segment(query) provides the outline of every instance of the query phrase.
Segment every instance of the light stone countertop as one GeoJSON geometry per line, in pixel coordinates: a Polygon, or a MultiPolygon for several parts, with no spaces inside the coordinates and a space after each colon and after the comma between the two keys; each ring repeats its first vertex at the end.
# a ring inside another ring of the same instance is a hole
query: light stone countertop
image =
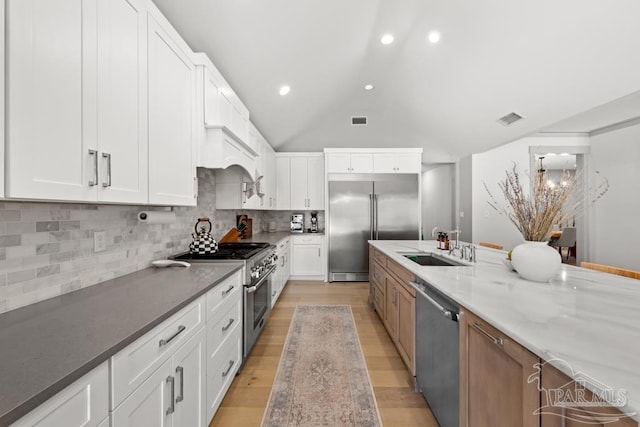
{"type": "Polygon", "coordinates": [[[554,366],[573,378],[582,373],[615,391],[626,390],[627,406],[620,409],[625,413],[635,413],[632,418],[639,421],[640,400],[640,281],[563,264],[559,273],[548,283],[531,282],[520,278],[516,272],[508,271],[503,262],[507,252],[476,246],[478,262],[466,267],[445,267],[421,266],[405,258],[401,253],[420,252],[433,252],[449,257],[448,252],[437,250],[435,241],[369,241],[369,243],[458,303],[481,317],[544,360],[561,359],[568,364],[552,362],[554,366]]]}
{"type": "Polygon", "coordinates": [[[9,425],[99,365],[241,268],[239,263],[193,263],[191,267],[149,268],[73,292],[5,313],[0,316],[0,427],[9,425]]]}

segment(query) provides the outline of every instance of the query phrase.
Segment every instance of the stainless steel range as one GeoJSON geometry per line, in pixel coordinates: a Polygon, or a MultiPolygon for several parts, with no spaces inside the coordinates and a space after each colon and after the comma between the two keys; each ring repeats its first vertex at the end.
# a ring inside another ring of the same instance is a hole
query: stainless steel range
{"type": "Polygon", "coordinates": [[[244,339],[243,360],[247,357],[263,329],[271,310],[271,286],[272,274],[276,267],[277,256],[275,252],[276,247],[265,243],[221,243],[216,253],[203,255],[191,254],[187,253],[173,257],[172,259],[190,262],[201,262],[205,263],[218,262],[237,262],[242,264],[243,268],[244,304],[244,339]]]}

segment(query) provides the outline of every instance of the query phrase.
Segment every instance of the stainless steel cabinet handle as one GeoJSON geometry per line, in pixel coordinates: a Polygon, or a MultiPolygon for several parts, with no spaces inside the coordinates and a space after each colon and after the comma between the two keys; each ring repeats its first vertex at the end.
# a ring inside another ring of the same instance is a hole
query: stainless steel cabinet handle
{"type": "Polygon", "coordinates": [[[162,338],[159,342],[159,347],[162,347],[166,345],[175,338],[187,328],[183,325],[180,325],[176,333],[175,333],[167,339],[162,338]]]}
{"type": "Polygon", "coordinates": [[[228,375],[232,368],[235,363],[235,361],[234,360],[230,360],[229,363],[229,365],[226,371],[222,373],[222,377],[226,377],[228,375]]]}
{"type": "Polygon", "coordinates": [[[503,346],[504,342],[503,338],[499,337],[495,337],[483,329],[481,324],[477,322],[474,322],[473,327],[481,333],[496,345],[503,346]]]}
{"type": "Polygon", "coordinates": [[[455,321],[459,321],[459,315],[448,310],[424,292],[420,291],[420,285],[414,282],[409,282],[410,285],[419,292],[420,296],[424,297],[428,301],[440,311],[442,312],[445,317],[451,320],[455,321]]]}
{"type": "Polygon", "coordinates": [[[167,416],[175,412],[175,380],[173,376],[168,376],[166,379],[166,384],[170,384],[171,390],[171,402],[169,408],[164,412],[167,416]]]}
{"type": "Polygon", "coordinates": [[[318,257],[321,257],[321,248],[318,248],[318,257]]]}
{"type": "Polygon", "coordinates": [[[97,154],[98,154],[97,150],[90,149],[89,148],[88,153],[90,156],[94,156],[94,180],[87,181],[89,186],[93,186],[97,185],[98,181],[98,158],[97,154]]]}
{"type": "Polygon", "coordinates": [[[235,319],[233,318],[231,318],[226,326],[222,327],[222,332],[226,332],[231,326],[235,321],[235,319]]]}
{"type": "Polygon", "coordinates": [[[107,162],[107,181],[102,183],[102,187],[106,188],[111,186],[111,154],[109,153],[103,152],[102,155],[103,158],[106,158],[107,162]]]}
{"type": "Polygon", "coordinates": [[[193,191],[194,198],[197,198],[198,192],[198,182],[197,177],[195,177],[193,178],[194,192],[193,191]]]}
{"type": "Polygon", "coordinates": [[[176,368],[176,377],[179,373],[180,379],[179,396],[176,397],[175,400],[176,403],[183,401],[184,393],[184,369],[181,365],[176,368]]]}
{"type": "Polygon", "coordinates": [[[235,285],[230,285],[229,288],[223,291],[222,290],[222,294],[223,298],[225,296],[235,288],[235,285]]]}

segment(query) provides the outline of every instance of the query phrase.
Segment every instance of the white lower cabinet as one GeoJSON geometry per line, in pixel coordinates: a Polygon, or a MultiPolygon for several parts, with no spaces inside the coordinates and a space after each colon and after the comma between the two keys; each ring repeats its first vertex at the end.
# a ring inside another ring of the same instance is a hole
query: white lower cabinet
{"type": "Polygon", "coordinates": [[[290,238],[284,238],[276,244],[276,253],[278,257],[276,270],[273,275],[272,286],[272,296],[271,303],[273,307],[277,301],[289,278],[290,274],[290,238]]]}
{"type": "Polygon", "coordinates": [[[243,292],[240,273],[236,273],[207,293],[206,360],[207,366],[206,397],[206,417],[208,421],[212,419],[229,387],[242,362],[243,330],[243,292]]]}
{"type": "Polygon", "coordinates": [[[104,363],[69,386],[12,425],[14,427],[38,426],[43,427],[57,427],[61,426],[76,427],[94,427],[109,426],[109,389],[108,362],[104,363]]]}
{"type": "Polygon", "coordinates": [[[324,274],[324,239],[322,235],[301,235],[299,236],[292,236],[291,255],[291,276],[310,278],[317,278],[324,274]]]}

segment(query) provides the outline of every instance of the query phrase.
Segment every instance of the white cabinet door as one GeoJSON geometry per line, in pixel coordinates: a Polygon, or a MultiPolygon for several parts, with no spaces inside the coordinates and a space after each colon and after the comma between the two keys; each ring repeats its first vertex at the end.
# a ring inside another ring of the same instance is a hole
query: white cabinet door
{"type": "Polygon", "coordinates": [[[96,199],[97,185],[90,186],[88,181],[95,181],[97,153],[90,154],[89,149],[96,150],[96,143],[92,125],[83,126],[83,105],[95,104],[95,93],[83,89],[84,84],[91,88],[92,83],[87,64],[96,54],[94,45],[82,41],[96,28],[88,18],[95,12],[95,5],[90,2],[78,0],[7,0],[7,9],[7,127],[6,192],[8,197],[86,201],[96,199]]]}
{"type": "Polygon", "coordinates": [[[351,173],[351,155],[348,153],[331,153],[326,155],[326,161],[327,173],[351,173]]]}
{"type": "Polygon", "coordinates": [[[396,156],[396,173],[421,173],[421,168],[422,158],[421,154],[417,153],[398,153],[396,156]]]}
{"type": "Polygon", "coordinates": [[[421,173],[421,154],[417,153],[373,153],[373,173],[421,173]]]}
{"type": "Polygon", "coordinates": [[[373,153],[373,167],[374,173],[396,173],[396,155],[392,153],[373,153]]]}
{"type": "Polygon", "coordinates": [[[71,427],[97,427],[109,414],[109,394],[108,363],[105,362],[66,388],[12,425],[12,427],[25,427],[29,426],[50,427],[66,426],[71,427]]]}
{"type": "Polygon", "coordinates": [[[206,328],[202,328],[186,343],[176,353],[173,357],[173,374],[175,378],[175,409],[173,426],[190,426],[194,427],[206,425],[205,416],[205,387],[206,373],[205,369],[206,345],[205,336],[206,328]]]}
{"type": "Polygon", "coordinates": [[[305,210],[309,209],[308,205],[307,180],[307,157],[290,157],[290,209],[295,210],[305,210]]]}
{"type": "Polygon", "coordinates": [[[172,419],[173,412],[175,411],[175,403],[172,399],[171,392],[175,378],[173,375],[171,360],[167,360],[133,393],[119,406],[112,413],[112,425],[115,427],[133,427],[146,426],[169,427],[173,426],[172,419]]]}
{"type": "Polygon", "coordinates": [[[350,156],[351,173],[373,173],[373,154],[369,153],[352,153],[350,156]]]}
{"type": "Polygon", "coordinates": [[[149,203],[154,204],[183,205],[195,205],[197,197],[194,155],[194,99],[195,95],[194,66],[187,55],[169,35],[153,18],[149,16],[148,51],[149,107],[149,203]]]}
{"type": "Polygon", "coordinates": [[[324,163],[324,157],[309,157],[307,160],[307,196],[308,200],[307,205],[307,210],[324,210],[324,192],[325,186],[324,163]]]}
{"type": "Polygon", "coordinates": [[[276,159],[276,206],[278,210],[289,210],[291,207],[291,198],[290,200],[291,191],[290,158],[277,156],[276,159]]]}
{"type": "Polygon", "coordinates": [[[322,274],[322,249],[321,245],[298,245],[294,243],[292,250],[293,259],[292,260],[292,270],[291,274],[294,276],[317,276],[322,274]]]}
{"type": "Polygon", "coordinates": [[[141,0],[98,0],[97,53],[97,144],[99,151],[99,192],[98,197],[99,201],[117,202],[146,203],[148,198],[147,177],[147,77],[146,44],[147,40],[146,17],[146,3],[141,0]]]}
{"type": "Polygon", "coordinates": [[[219,124],[221,96],[219,84],[216,80],[212,72],[208,68],[204,67],[204,125],[214,125],[219,124]]]}
{"type": "MultiPolygon", "coordinates": [[[[5,168],[4,170],[5,160],[5,101],[0,104],[0,198],[4,197],[5,185],[5,168]]],[[[3,3],[0,7],[0,81],[5,83],[5,9],[6,3],[3,3]]],[[[0,99],[5,100],[5,84],[0,84],[0,99]]]]}

